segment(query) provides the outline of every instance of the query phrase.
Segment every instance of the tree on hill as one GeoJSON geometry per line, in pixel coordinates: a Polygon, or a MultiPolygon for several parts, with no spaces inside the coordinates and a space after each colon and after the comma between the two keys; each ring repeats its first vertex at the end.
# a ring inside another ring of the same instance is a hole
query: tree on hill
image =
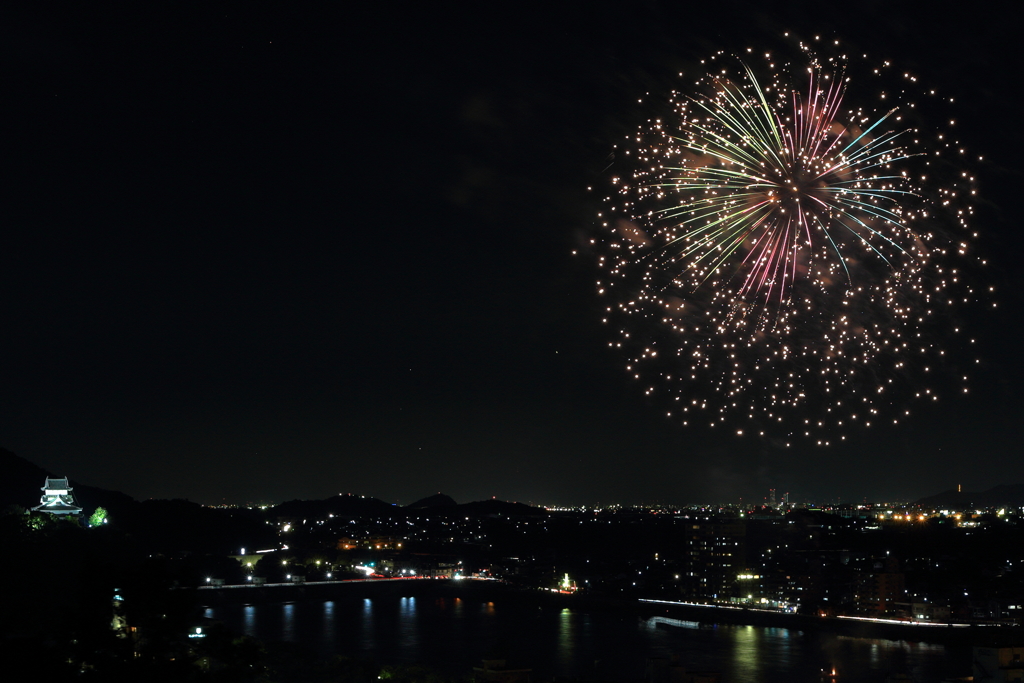
{"type": "Polygon", "coordinates": [[[89,526],[99,526],[107,522],[107,511],[102,507],[97,507],[89,518],[89,526]]]}

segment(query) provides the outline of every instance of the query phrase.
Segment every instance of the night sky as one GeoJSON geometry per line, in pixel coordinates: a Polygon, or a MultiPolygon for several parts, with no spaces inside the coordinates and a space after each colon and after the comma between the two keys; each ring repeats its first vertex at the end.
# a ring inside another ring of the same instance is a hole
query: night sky
{"type": "Polygon", "coordinates": [[[85,4],[65,14],[43,11],[0,15],[4,112],[0,305],[0,445],[62,476],[141,497],[185,498],[204,503],[288,500],[352,492],[403,504],[442,490],[460,502],[491,497],[543,504],[758,501],[773,487],[800,500],[912,499],[962,484],[967,491],[1024,481],[1019,258],[1024,246],[1016,212],[1024,151],[1019,113],[1022,61],[1015,21],[975,3],[935,4],[922,16],[881,1],[827,9],[817,2],[770,14],[757,3],[553,3],[536,13],[520,3],[479,3],[457,10],[427,2],[411,11],[345,3],[323,14],[291,3],[249,2],[227,9],[218,3],[109,10],[85,4]],[[970,394],[917,409],[910,423],[856,433],[842,447],[820,448],[799,440],[791,447],[672,423],[631,383],[600,319],[593,260],[571,254],[592,231],[597,201],[585,188],[600,181],[612,144],[644,118],[635,101],[646,91],[664,92],[709,53],[775,40],[784,30],[837,36],[857,50],[891,60],[958,99],[960,138],[978,155],[980,247],[992,256],[981,282],[997,286],[1000,308],[965,313],[978,339],[976,353],[950,348],[953,359],[983,358],[970,394]]]}

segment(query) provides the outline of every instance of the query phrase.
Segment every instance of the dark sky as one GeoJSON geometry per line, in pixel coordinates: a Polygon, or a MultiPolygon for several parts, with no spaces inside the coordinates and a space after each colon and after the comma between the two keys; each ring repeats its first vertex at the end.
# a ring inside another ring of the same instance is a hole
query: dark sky
{"type": "Polygon", "coordinates": [[[932,4],[932,14],[891,13],[892,2],[866,2],[852,8],[809,3],[772,15],[754,3],[592,2],[530,10],[521,3],[477,3],[459,11],[430,3],[409,12],[362,3],[322,14],[289,3],[249,2],[227,10],[216,3],[116,11],[83,4],[70,14],[43,11],[0,16],[4,121],[0,295],[0,444],[60,475],[142,497],[181,497],[206,503],[313,498],[349,491],[404,503],[441,490],[461,501],[490,497],[546,503],[760,500],[770,487],[816,501],[919,497],[961,484],[969,491],[1023,481],[1018,257],[1024,246],[1014,211],[1021,181],[1020,52],[1009,18],[970,3],[932,4]],[[867,430],[840,447],[822,449],[802,442],[787,450],[759,440],[678,427],[664,418],[629,381],[599,317],[592,262],[571,254],[594,222],[595,202],[585,189],[599,180],[612,144],[640,121],[636,97],[676,85],[673,76],[717,49],[738,50],[788,31],[838,35],[857,49],[891,59],[959,98],[962,138],[987,161],[977,166],[983,196],[978,227],[993,263],[982,276],[999,288],[1001,310],[971,312],[983,363],[969,398],[949,398],[896,429],[867,430]]]}

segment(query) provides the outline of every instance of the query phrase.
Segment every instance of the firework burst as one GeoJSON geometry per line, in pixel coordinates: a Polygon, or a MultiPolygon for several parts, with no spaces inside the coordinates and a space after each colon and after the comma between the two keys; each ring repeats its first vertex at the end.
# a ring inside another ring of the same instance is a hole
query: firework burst
{"type": "MultiPolygon", "coordinates": [[[[890,73],[886,63],[869,74],[898,84],[873,95],[874,107],[850,107],[850,60],[844,57],[820,58],[802,44],[797,62],[785,63],[767,54],[736,58],[719,55],[705,63],[711,71],[697,80],[687,94],[672,93],[666,115],[651,119],[617,148],[610,193],[600,214],[602,233],[594,242],[602,272],[598,290],[610,298],[607,321],[618,324],[620,339],[612,343],[628,352],[627,370],[652,394],[666,394],[669,416],[719,426],[738,418],[762,434],[805,435],[824,445],[841,438],[849,427],[906,416],[905,397],[938,398],[926,380],[945,353],[940,341],[951,308],[973,299],[960,271],[973,234],[968,224],[975,179],[963,171],[964,151],[951,140],[948,129],[933,132],[916,123],[917,103],[908,99],[917,79],[890,73]]],[[[933,93],[925,93],[929,105],[949,104],[933,93]]]]}

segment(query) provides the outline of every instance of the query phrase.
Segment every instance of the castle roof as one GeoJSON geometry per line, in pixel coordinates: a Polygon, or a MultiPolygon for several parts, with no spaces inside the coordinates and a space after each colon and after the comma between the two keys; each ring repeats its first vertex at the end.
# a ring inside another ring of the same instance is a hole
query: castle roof
{"type": "Polygon", "coordinates": [[[34,510],[38,510],[56,513],[78,513],[82,511],[81,507],[76,505],[70,504],[59,498],[56,499],[47,503],[43,503],[32,508],[34,510]]]}
{"type": "Polygon", "coordinates": [[[65,490],[69,491],[72,490],[66,477],[62,478],[53,478],[47,477],[44,487],[40,490],[65,490]]]}

